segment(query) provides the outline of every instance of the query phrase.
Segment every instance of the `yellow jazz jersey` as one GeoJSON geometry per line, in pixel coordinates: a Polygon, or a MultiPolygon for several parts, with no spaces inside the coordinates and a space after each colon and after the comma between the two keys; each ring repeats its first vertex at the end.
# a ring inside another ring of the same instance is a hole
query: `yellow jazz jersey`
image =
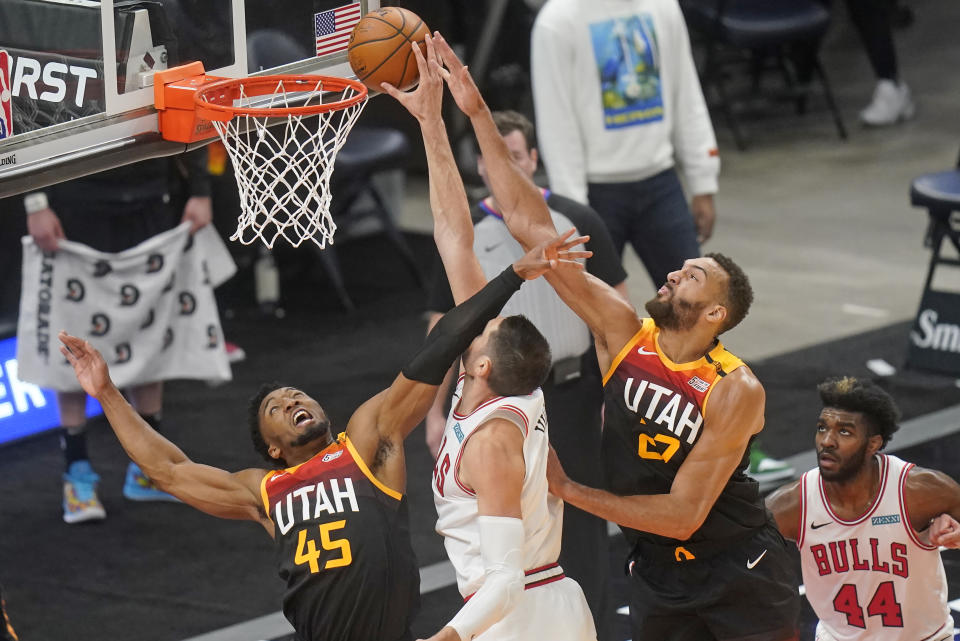
{"type": "MultiPolygon", "coordinates": [[[[728,351],[718,342],[704,357],[689,363],[673,363],[660,349],[658,343],[659,330],[652,319],[643,319],[642,327],[615,358],[604,378],[605,407],[602,449],[608,489],[619,495],[654,494],[668,493],[679,468],[709,426],[709,400],[716,384],[745,363],[728,351]]],[[[690,541],[720,540],[741,536],[763,525],[766,517],[756,482],[744,474],[750,458],[746,451],[743,459],[700,529],[691,537],[690,541]]],[[[675,540],[623,528],[630,543],[635,544],[638,539],[657,545],[677,545],[675,540]]]]}
{"type": "Polygon", "coordinates": [[[353,641],[364,639],[395,641],[410,639],[409,625],[419,605],[419,573],[410,542],[406,498],[376,480],[344,432],[336,441],[301,465],[268,473],[262,481],[261,491],[266,511],[274,523],[279,573],[287,585],[283,605],[284,613],[296,630],[298,640],[353,641]]]}

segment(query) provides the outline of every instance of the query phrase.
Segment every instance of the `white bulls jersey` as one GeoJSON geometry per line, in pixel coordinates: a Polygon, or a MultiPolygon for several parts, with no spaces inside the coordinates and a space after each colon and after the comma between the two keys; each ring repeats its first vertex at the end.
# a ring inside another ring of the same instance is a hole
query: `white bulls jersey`
{"type": "Polygon", "coordinates": [[[818,468],[807,472],[801,482],[801,524],[798,542],[807,597],[819,619],[816,639],[830,641],[939,641],[952,638],[953,623],[947,604],[947,583],[938,548],[921,543],[910,524],[903,498],[904,483],[913,465],[893,456],[877,454],[880,467],[880,489],[871,507],[857,520],[845,521],[835,515],[826,497],[818,468]]]}
{"type": "MultiPolygon", "coordinates": [[[[549,448],[547,420],[542,392],[538,389],[528,396],[496,397],[484,403],[468,416],[457,413],[465,377],[461,375],[456,388],[433,476],[433,490],[438,517],[436,531],[443,536],[449,559],[456,569],[459,591],[465,597],[479,589],[484,579],[484,569],[479,545],[478,510],[476,494],[459,481],[458,475],[463,449],[471,435],[484,423],[495,418],[505,419],[515,424],[524,436],[523,452],[526,469],[521,496],[522,516],[525,538],[523,550],[524,570],[528,571],[528,585],[532,576],[530,572],[556,563],[561,545],[562,515],[562,501],[548,492],[546,469],[549,448]]],[[[544,580],[563,572],[558,567],[556,572],[545,572],[544,580]]]]}

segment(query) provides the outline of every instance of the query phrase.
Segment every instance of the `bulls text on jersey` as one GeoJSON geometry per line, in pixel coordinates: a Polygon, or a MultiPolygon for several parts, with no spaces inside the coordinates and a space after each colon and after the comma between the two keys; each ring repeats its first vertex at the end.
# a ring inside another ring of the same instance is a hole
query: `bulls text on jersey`
{"type": "Polygon", "coordinates": [[[878,539],[870,537],[869,541],[852,538],[846,540],[832,541],[826,544],[818,544],[810,546],[810,551],[816,564],[819,576],[852,571],[871,571],[897,575],[904,578],[908,578],[909,572],[906,544],[899,542],[889,542],[889,550],[882,550],[878,539]]]}

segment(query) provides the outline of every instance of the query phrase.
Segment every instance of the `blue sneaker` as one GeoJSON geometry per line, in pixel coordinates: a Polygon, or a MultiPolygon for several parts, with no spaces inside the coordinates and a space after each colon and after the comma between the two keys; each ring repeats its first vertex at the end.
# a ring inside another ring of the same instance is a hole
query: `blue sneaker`
{"type": "Polygon", "coordinates": [[[100,477],[93,470],[88,460],[80,460],[72,462],[63,477],[63,518],[66,523],[70,524],[94,520],[101,520],[105,518],[105,511],[96,494],[96,486],[100,477]]]}
{"type": "Polygon", "coordinates": [[[145,475],[136,463],[130,462],[127,469],[125,481],[123,488],[123,494],[127,499],[137,501],[166,501],[179,502],[179,499],[157,488],[155,484],[145,475]]]}

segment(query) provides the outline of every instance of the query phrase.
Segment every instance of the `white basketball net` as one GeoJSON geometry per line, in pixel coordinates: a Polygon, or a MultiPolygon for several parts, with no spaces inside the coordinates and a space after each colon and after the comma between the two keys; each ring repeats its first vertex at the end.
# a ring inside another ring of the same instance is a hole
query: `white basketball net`
{"type": "MultiPolygon", "coordinates": [[[[269,117],[238,115],[226,122],[212,121],[232,161],[239,191],[241,208],[237,229],[230,238],[249,245],[259,238],[270,249],[281,236],[296,248],[308,238],[322,249],[332,241],[336,226],[330,213],[330,180],[337,154],[366,103],[365,98],[354,105],[313,115],[269,117]]],[[[351,87],[323,95],[320,80],[312,92],[287,93],[279,81],[273,94],[261,97],[255,107],[272,108],[300,106],[307,93],[338,101],[357,95],[351,87]]],[[[250,103],[241,86],[239,104],[250,103]]]]}

